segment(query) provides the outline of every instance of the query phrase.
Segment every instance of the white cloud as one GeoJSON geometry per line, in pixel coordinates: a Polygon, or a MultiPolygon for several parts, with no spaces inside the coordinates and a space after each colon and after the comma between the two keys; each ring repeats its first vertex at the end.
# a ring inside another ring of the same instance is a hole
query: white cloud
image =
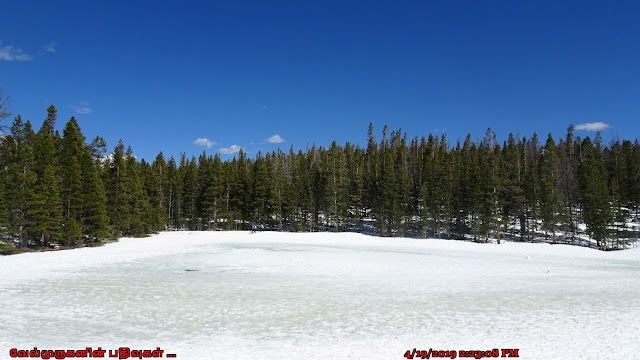
{"type": "Polygon", "coordinates": [[[241,147],[237,145],[231,145],[230,147],[226,148],[220,148],[219,151],[223,154],[231,154],[239,152],[241,149],[241,147]]]}
{"type": "Polygon", "coordinates": [[[74,111],[78,114],[85,115],[89,114],[93,112],[91,108],[87,105],[76,106],[72,105],[70,107],[74,109],[74,111]]]}
{"type": "Polygon", "coordinates": [[[604,130],[602,129],[606,129],[611,126],[607,124],[602,122],[595,122],[591,123],[578,124],[573,128],[576,130],[597,131],[604,130]]]}
{"type": "Polygon", "coordinates": [[[198,138],[192,143],[194,144],[202,146],[205,146],[210,149],[212,146],[216,144],[216,142],[209,140],[211,139],[205,138],[198,138]]]}
{"type": "Polygon", "coordinates": [[[57,48],[57,42],[53,42],[49,44],[43,46],[44,51],[51,53],[55,53],[57,51],[56,46],[57,48]]]}
{"type": "Polygon", "coordinates": [[[267,139],[267,142],[272,143],[281,143],[285,141],[280,135],[276,134],[267,139]]]}
{"type": "Polygon", "coordinates": [[[12,46],[7,45],[2,47],[0,42],[0,60],[11,61],[28,61],[33,59],[33,56],[25,53],[22,49],[16,48],[12,46]]]}

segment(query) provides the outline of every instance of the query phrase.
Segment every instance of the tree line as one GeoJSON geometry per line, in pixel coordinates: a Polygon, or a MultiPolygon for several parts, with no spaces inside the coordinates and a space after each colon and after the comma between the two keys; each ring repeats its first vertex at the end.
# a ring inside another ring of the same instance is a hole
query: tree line
{"type": "Polygon", "coordinates": [[[204,230],[248,230],[252,223],[264,224],[267,229],[283,231],[353,231],[373,233],[383,236],[435,237],[452,239],[542,241],[590,245],[589,238],[601,249],[622,248],[638,235],[627,224],[630,218],[637,217],[640,200],[640,145],[637,140],[615,140],[606,146],[598,132],[594,139],[575,136],[573,127],[569,127],[566,136],[557,142],[550,133],[543,145],[535,133],[529,138],[510,135],[501,145],[490,128],[481,140],[473,141],[470,135],[452,145],[444,134],[410,138],[399,130],[390,132],[386,126],[379,140],[370,124],[366,148],[348,142],[343,146],[334,142],[327,148],[315,145],[296,152],[293,148],[257,154],[251,159],[241,150],[232,160],[221,160],[220,155],[203,152],[198,156],[165,159],[161,151],[152,162],[135,158],[131,149],[120,142],[108,153],[105,140],[99,136],[88,143],[74,117],[67,122],[61,135],[55,128],[57,112],[52,104],[38,132],[18,115],[0,140],[0,226],[5,239],[14,239],[18,246],[47,247],[54,243],[73,247],[109,237],[140,236],[164,229],[204,230]]]}

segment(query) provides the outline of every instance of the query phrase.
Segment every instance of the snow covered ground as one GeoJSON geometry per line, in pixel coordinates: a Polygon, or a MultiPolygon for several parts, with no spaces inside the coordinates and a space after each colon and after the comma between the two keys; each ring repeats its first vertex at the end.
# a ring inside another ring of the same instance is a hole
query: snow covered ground
{"type": "Polygon", "coordinates": [[[521,359],[634,359],[640,351],[640,249],[611,252],[561,245],[506,243],[499,245],[440,240],[386,239],[347,233],[327,233],[169,232],[142,239],[124,239],[104,247],[0,257],[0,358],[9,358],[9,349],[82,349],[86,347],[152,349],[159,347],[181,359],[402,359],[407,349],[480,350],[518,348],[521,359]]]}

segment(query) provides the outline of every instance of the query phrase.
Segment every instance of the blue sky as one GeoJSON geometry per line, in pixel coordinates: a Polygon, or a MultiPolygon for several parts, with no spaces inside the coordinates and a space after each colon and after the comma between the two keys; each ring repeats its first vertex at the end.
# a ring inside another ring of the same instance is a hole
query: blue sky
{"type": "MultiPolygon", "coordinates": [[[[6,1],[0,14],[0,86],[11,99],[11,110],[39,128],[51,103],[59,109],[58,129],[72,116],[76,116],[87,138],[103,135],[112,149],[120,137],[139,156],[151,161],[160,150],[167,156],[208,152],[232,152],[241,146],[248,154],[293,146],[296,150],[315,143],[326,147],[333,141],[366,144],[367,125],[372,121],[378,134],[384,125],[407,132],[411,136],[445,132],[453,143],[471,133],[474,139],[481,138],[490,126],[502,140],[510,133],[563,136],[569,124],[603,123],[602,132],[605,141],[615,137],[634,139],[640,136],[640,3],[631,1],[355,1],[306,1],[167,2],[163,1],[6,1]]],[[[581,130],[576,135],[593,135],[593,131],[581,130]]]]}

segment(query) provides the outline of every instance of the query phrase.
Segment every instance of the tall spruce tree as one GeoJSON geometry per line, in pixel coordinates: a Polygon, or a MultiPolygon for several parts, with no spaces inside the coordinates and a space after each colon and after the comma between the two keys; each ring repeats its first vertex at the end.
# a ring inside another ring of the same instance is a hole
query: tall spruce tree
{"type": "Polygon", "coordinates": [[[7,214],[9,226],[12,232],[18,234],[18,243],[20,247],[26,246],[28,243],[26,236],[28,219],[27,213],[32,206],[31,202],[34,198],[33,194],[37,177],[34,170],[33,143],[34,135],[29,122],[23,123],[19,114],[15,119],[11,129],[11,133],[3,138],[3,141],[6,145],[3,150],[6,161],[6,173],[5,192],[8,205],[7,214]]]}
{"type": "Polygon", "coordinates": [[[61,196],[63,204],[63,215],[65,219],[74,218],[77,224],[82,223],[82,219],[83,211],[82,207],[83,203],[83,176],[81,168],[82,157],[82,153],[84,149],[84,137],[81,132],[76,120],[73,116],[67,123],[64,129],[61,144],[61,152],[60,156],[62,181],[61,196]]]}
{"type": "Polygon", "coordinates": [[[108,202],[105,189],[95,162],[88,149],[84,148],[82,153],[81,164],[81,169],[83,176],[83,180],[82,187],[83,191],[82,196],[82,217],[81,231],[89,236],[97,238],[106,238],[109,234],[109,218],[107,214],[107,204],[108,202]]]}
{"type": "Polygon", "coordinates": [[[6,175],[6,171],[4,171],[4,166],[2,166],[2,162],[0,160],[0,235],[6,235],[8,232],[8,205],[6,201],[6,195],[5,186],[6,178],[5,180],[6,175]]]}
{"type": "Polygon", "coordinates": [[[564,207],[564,211],[565,217],[563,223],[562,229],[565,233],[565,237],[570,236],[572,241],[575,241],[577,217],[576,211],[578,206],[578,200],[576,174],[578,166],[576,151],[575,152],[576,144],[573,134],[574,128],[571,124],[567,130],[567,134],[565,140],[561,142],[559,147],[560,167],[560,188],[565,202],[564,207]]]}
{"type": "Polygon", "coordinates": [[[608,248],[608,241],[610,237],[609,225],[613,222],[612,214],[609,202],[609,190],[607,184],[606,172],[602,164],[598,159],[597,147],[594,147],[588,136],[581,144],[582,151],[584,155],[583,159],[579,166],[578,171],[583,218],[590,236],[596,240],[598,248],[605,250],[608,248]]]}
{"type": "Polygon", "coordinates": [[[561,196],[559,189],[560,178],[559,159],[555,142],[550,132],[539,163],[539,175],[540,183],[539,187],[540,201],[540,213],[543,223],[544,230],[551,232],[552,243],[556,243],[556,225],[560,217],[560,212],[562,207],[561,196]]]}
{"type": "MultiPolygon", "coordinates": [[[[29,226],[31,232],[35,233],[41,246],[47,247],[52,240],[60,239],[62,220],[62,206],[60,201],[59,190],[56,175],[56,171],[52,165],[47,165],[43,175],[38,182],[31,194],[31,198],[29,204],[27,225],[29,226]]],[[[68,243],[66,245],[74,245],[68,243]]]]}
{"type": "Polygon", "coordinates": [[[112,227],[116,234],[122,234],[128,227],[128,214],[131,212],[128,191],[125,182],[126,165],[123,142],[120,139],[113,151],[108,157],[108,162],[105,167],[105,178],[104,183],[108,201],[107,205],[107,209],[112,227]]]}
{"type": "Polygon", "coordinates": [[[183,173],[183,183],[182,212],[188,230],[196,230],[200,224],[197,209],[197,202],[199,190],[198,183],[198,166],[194,155],[190,161],[186,161],[183,173]]]}
{"type": "Polygon", "coordinates": [[[153,231],[152,224],[144,221],[148,219],[149,204],[148,203],[148,197],[144,189],[144,183],[139,170],[140,165],[133,154],[131,147],[128,147],[124,157],[126,165],[123,181],[126,205],[125,209],[123,222],[125,231],[129,234],[135,236],[140,236],[153,231]]]}

